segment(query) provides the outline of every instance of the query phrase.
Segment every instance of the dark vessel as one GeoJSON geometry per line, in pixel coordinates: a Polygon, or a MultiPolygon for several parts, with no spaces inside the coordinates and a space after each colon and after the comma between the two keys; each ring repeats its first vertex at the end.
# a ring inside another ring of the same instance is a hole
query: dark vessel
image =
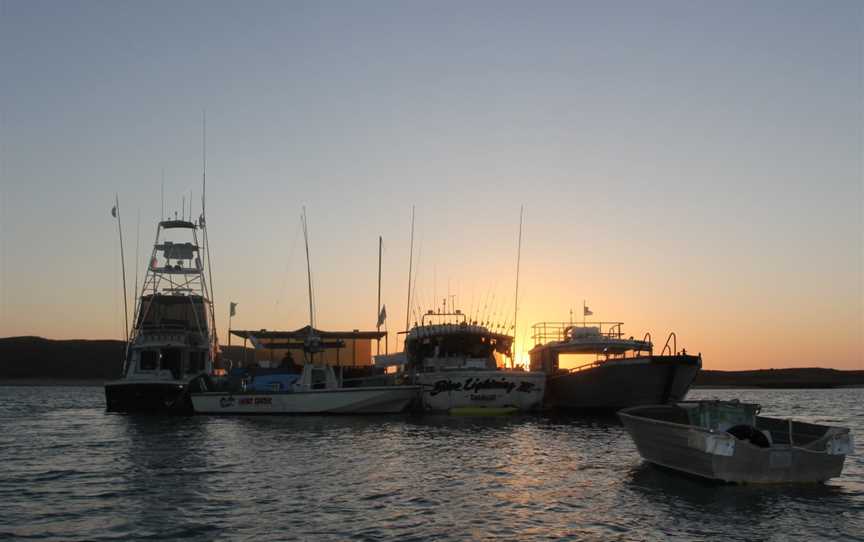
{"type": "Polygon", "coordinates": [[[205,229],[203,217],[197,223],[186,220],[164,220],[158,223],[156,238],[142,289],[136,303],[135,315],[120,379],[105,384],[107,411],[118,412],[165,413],[191,413],[190,385],[213,372],[217,345],[210,289],[203,264],[204,251],[198,241],[198,232],[205,229]]]}
{"type": "Polygon", "coordinates": [[[649,333],[641,340],[623,336],[622,322],[584,322],[580,324],[556,322],[544,322],[533,325],[533,338],[536,346],[529,352],[531,371],[542,371],[547,374],[546,401],[548,406],[559,409],[616,411],[623,408],[651,404],[662,404],[683,400],[702,365],[701,354],[691,355],[684,350],[678,353],[673,332],[660,355],[655,355],[649,333]],[[595,360],[569,369],[560,368],[559,359],[560,354],[592,355],[595,360]]]}

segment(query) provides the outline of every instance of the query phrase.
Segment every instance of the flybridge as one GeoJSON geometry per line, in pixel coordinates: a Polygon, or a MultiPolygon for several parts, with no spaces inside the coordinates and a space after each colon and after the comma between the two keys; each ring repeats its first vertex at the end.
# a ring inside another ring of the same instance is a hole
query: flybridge
{"type": "Polygon", "coordinates": [[[202,251],[198,238],[198,225],[188,220],[168,220],[159,222],[156,238],[145,278],[141,295],[148,294],[199,295],[209,300],[209,293],[204,275],[204,267],[202,261],[202,251]],[[182,235],[187,239],[181,242],[163,239],[166,230],[180,229],[189,231],[182,235]]]}
{"type": "Polygon", "coordinates": [[[430,309],[422,315],[420,325],[415,325],[407,334],[407,339],[411,340],[433,336],[457,334],[455,335],[468,334],[481,335],[502,345],[505,350],[512,344],[513,337],[504,333],[498,333],[475,321],[469,321],[467,315],[458,309],[451,312],[436,312],[430,309]]]}

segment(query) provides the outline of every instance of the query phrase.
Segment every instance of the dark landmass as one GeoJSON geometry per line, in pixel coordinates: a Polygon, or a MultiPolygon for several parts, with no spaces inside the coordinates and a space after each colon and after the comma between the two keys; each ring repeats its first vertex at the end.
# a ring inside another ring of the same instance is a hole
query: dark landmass
{"type": "Polygon", "coordinates": [[[767,369],[744,371],[727,371],[705,370],[700,371],[695,380],[694,387],[712,387],[716,388],[737,387],[766,388],[822,388],[855,387],[864,386],[864,371],[856,371],[819,368],[791,368],[787,369],[767,369]]]}
{"type": "Polygon", "coordinates": [[[105,340],[52,340],[36,337],[13,337],[0,339],[0,378],[6,380],[29,379],[76,380],[111,380],[120,376],[125,344],[123,341],[105,340]]]}
{"type": "MultiPolygon", "coordinates": [[[[6,383],[21,383],[33,384],[41,381],[53,383],[100,382],[119,378],[124,354],[125,342],[113,340],[51,340],[38,337],[20,337],[0,338],[0,378],[6,383]]],[[[243,359],[244,350],[242,346],[222,347],[223,358],[232,359],[243,359]]],[[[249,353],[250,360],[255,358],[249,353]]]]}
{"type": "MultiPolygon", "coordinates": [[[[74,384],[82,382],[102,382],[120,377],[125,342],[113,340],[51,340],[37,337],[0,338],[0,380],[9,383],[31,384],[35,383],[74,384]]],[[[789,369],[769,369],[746,371],[728,371],[702,370],[697,376],[694,387],[813,388],[864,387],[864,371],[845,371],[821,368],[793,368],[789,369]]],[[[222,359],[244,360],[244,349],[250,359],[254,359],[251,349],[245,349],[241,346],[222,346],[222,359]]]]}

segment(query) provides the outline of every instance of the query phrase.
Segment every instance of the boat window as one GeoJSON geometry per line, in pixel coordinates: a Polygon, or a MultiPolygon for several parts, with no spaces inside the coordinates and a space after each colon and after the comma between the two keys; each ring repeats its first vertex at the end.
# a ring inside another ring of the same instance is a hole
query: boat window
{"type": "Polygon", "coordinates": [[[159,357],[159,352],[147,350],[140,352],[140,361],[139,365],[141,370],[153,370],[157,369],[158,365],[159,357]]]}
{"type": "Polygon", "coordinates": [[[465,334],[455,335],[442,337],[440,345],[440,355],[444,357],[449,357],[454,356],[474,358],[487,358],[491,357],[493,349],[491,343],[485,340],[485,337],[481,336],[465,334]]]}

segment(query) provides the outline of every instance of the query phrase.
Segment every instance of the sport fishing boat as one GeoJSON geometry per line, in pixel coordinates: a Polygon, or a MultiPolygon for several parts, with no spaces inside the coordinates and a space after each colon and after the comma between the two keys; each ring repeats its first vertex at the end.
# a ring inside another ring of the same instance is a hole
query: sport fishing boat
{"type": "Polygon", "coordinates": [[[686,350],[677,351],[677,337],[671,333],[660,355],[654,355],[650,334],[646,334],[641,340],[625,336],[622,330],[623,322],[585,322],[578,324],[563,322],[543,322],[533,325],[533,339],[536,346],[529,351],[531,371],[541,371],[547,375],[547,402],[554,408],[578,410],[617,410],[631,406],[668,403],[684,399],[702,365],[701,354],[695,355],[687,354],[686,350]],[[559,356],[563,355],[587,355],[595,359],[572,368],[561,368],[559,356]]]}
{"type": "Polygon", "coordinates": [[[644,460],[668,468],[714,480],[741,483],[767,483],[822,482],[840,475],[846,455],[854,452],[853,438],[848,428],[831,426],[760,416],[761,405],[734,401],[685,401],[674,404],[632,407],[619,412],[619,416],[644,460]]]}
{"type": "Polygon", "coordinates": [[[546,380],[546,374],[504,368],[504,357],[512,358],[513,336],[491,331],[486,327],[469,321],[459,309],[452,312],[436,312],[429,310],[407,334],[405,345],[405,363],[415,382],[422,387],[421,403],[423,410],[468,415],[501,414],[539,409],[542,404],[546,380]]]}
{"type": "MultiPolygon", "coordinates": [[[[210,298],[210,286],[205,274],[204,251],[199,243],[199,231],[204,232],[205,226],[203,216],[196,222],[183,219],[165,220],[158,222],[156,238],[140,295],[137,299],[134,319],[120,379],[105,383],[106,410],[114,412],[191,413],[190,383],[212,372],[218,345],[215,331],[213,307],[210,298]]],[[[206,232],[203,236],[206,246],[206,232]]]]}

